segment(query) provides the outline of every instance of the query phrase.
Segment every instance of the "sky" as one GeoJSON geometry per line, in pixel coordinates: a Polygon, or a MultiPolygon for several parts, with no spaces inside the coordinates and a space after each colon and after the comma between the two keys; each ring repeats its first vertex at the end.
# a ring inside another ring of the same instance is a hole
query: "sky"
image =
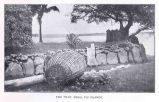
{"type": "MultiPolygon", "coordinates": [[[[76,23],[71,23],[71,13],[73,9],[73,5],[69,4],[64,4],[66,5],[55,5],[59,8],[60,12],[52,11],[48,13],[45,13],[42,19],[42,34],[66,34],[73,33],[77,34],[90,33],[105,33],[107,29],[113,30],[111,29],[117,29],[119,28],[119,24],[113,22],[113,20],[110,21],[106,23],[107,22],[99,23],[101,24],[92,23],[88,24],[86,21],[82,20],[80,20],[76,23]]],[[[37,20],[37,15],[33,17],[32,28],[32,33],[35,34],[39,34],[39,26],[37,20]]],[[[133,26],[132,28],[131,26],[130,32],[134,32],[135,26],[133,26]]],[[[48,5],[48,7],[50,6],[54,6],[52,5],[48,5]]]]}

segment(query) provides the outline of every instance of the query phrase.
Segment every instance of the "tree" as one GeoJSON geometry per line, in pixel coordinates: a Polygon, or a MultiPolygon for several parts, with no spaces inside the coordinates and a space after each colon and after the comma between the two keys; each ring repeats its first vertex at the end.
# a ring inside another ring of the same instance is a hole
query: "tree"
{"type": "Polygon", "coordinates": [[[39,33],[40,37],[39,38],[39,42],[43,42],[42,37],[42,18],[45,12],[46,13],[47,13],[51,11],[51,10],[56,11],[60,12],[59,11],[59,10],[56,6],[52,6],[48,8],[47,9],[47,5],[45,4],[41,4],[43,5],[27,5],[31,7],[31,10],[33,15],[38,14],[38,17],[37,17],[40,29],[39,27],[39,33]]]}
{"type": "Polygon", "coordinates": [[[5,4],[5,46],[8,47],[17,47],[30,46],[31,43],[32,45],[31,27],[32,21],[30,8],[27,7],[27,5],[11,5],[7,4],[6,6],[5,4]]]}
{"type": "Polygon", "coordinates": [[[89,23],[96,22],[97,24],[101,22],[107,22],[111,19],[120,24],[120,26],[119,31],[120,31],[122,35],[121,40],[123,40],[127,39],[130,34],[129,35],[129,30],[133,23],[139,23],[141,27],[132,35],[135,35],[139,33],[144,30],[150,29],[154,29],[155,20],[154,17],[154,5],[113,5],[97,4],[93,4],[91,5],[74,5],[73,10],[71,14],[71,22],[75,23],[80,19],[82,19],[88,22],[89,23]],[[124,25],[125,24],[127,25],[124,25]]]}
{"type": "Polygon", "coordinates": [[[80,37],[72,33],[71,34],[67,34],[66,38],[67,38],[66,42],[71,49],[77,49],[80,45],[81,47],[81,41],[82,43],[81,39],[78,38],[80,37]]]}

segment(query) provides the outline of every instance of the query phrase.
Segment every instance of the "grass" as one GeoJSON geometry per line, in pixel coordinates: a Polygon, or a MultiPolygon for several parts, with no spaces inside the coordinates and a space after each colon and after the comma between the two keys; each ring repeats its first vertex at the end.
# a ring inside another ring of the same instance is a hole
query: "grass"
{"type": "Polygon", "coordinates": [[[128,69],[119,70],[109,73],[109,75],[111,78],[111,79],[113,86],[113,90],[111,91],[120,92],[154,92],[155,84],[155,66],[154,62],[150,62],[152,63],[139,64],[130,66],[128,69]]]}
{"type": "MultiPolygon", "coordinates": [[[[121,69],[109,72],[108,75],[109,79],[108,77],[106,84],[103,84],[91,82],[79,82],[81,84],[77,84],[76,80],[72,82],[65,86],[63,90],[59,90],[58,88],[54,88],[49,85],[45,82],[17,89],[8,90],[8,88],[6,91],[25,92],[154,92],[155,90],[155,66],[154,61],[150,61],[150,62],[143,64],[134,64],[129,67],[125,69],[121,69]],[[85,85],[82,85],[83,84],[85,85]]],[[[97,70],[108,70],[113,67],[117,66],[119,65],[101,65],[103,66],[99,66],[91,68],[89,67],[85,69],[88,71],[92,69],[99,71],[97,70]]]]}

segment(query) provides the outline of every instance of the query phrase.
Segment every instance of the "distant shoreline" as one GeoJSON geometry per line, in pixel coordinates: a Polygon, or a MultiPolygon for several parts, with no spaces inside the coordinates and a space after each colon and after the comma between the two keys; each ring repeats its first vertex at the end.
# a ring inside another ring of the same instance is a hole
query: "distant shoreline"
{"type": "MultiPolygon", "coordinates": [[[[81,34],[73,33],[79,36],[106,36],[106,33],[89,33],[81,34]]],[[[47,38],[54,37],[58,38],[61,37],[66,37],[67,34],[43,34],[43,37],[47,38]]],[[[145,33],[154,34],[156,32],[144,31],[146,32],[142,32],[140,33],[145,33]]],[[[32,34],[32,37],[39,37],[39,34],[32,34]]]]}
{"type": "MultiPolygon", "coordinates": [[[[77,34],[75,35],[82,36],[103,36],[107,34],[103,33],[89,33],[87,34],[77,34]]],[[[67,34],[43,34],[43,37],[66,37],[67,34]]],[[[38,37],[40,35],[38,34],[32,34],[33,37],[38,37]]]]}

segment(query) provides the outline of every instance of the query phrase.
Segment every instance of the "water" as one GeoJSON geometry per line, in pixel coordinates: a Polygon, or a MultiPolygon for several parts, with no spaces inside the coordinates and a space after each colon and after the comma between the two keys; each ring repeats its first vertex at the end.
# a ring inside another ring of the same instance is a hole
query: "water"
{"type": "MultiPolygon", "coordinates": [[[[106,40],[106,36],[102,35],[104,36],[101,35],[99,36],[79,36],[79,38],[83,41],[90,41],[93,42],[91,41],[100,42],[105,42],[106,40]]],[[[59,43],[67,41],[66,40],[66,36],[64,37],[43,37],[43,41],[47,43],[48,41],[48,43],[53,42],[59,43]]],[[[39,37],[34,37],[32,38],[35,43],[38,43],[39,41],[39,37]]]]}
{"type": "Polygon", "coordinates": [[[146,54],[150,55],[154,55],[155,53],[154,54],[155,48],[155,39],[154,34],[144,33],[142,34],[138,34],[137,36],[139,40],[139,43],[143,44],[146,50],[146,54]]]}
{"type": "MultiPolygon", "coordinates": [[[[141,33],[143,34],[138,34],[137,36],[138,38],[140,43],[141,43],[145,46],[146,52],[148,55],[154,55],[154,34],[150,33],[141,33]]],[[[104,35],[96,35],[94,36],[79,36],[79,38],[83,41],[94,42],[92,41],[97,42],[105,42],[106,40],[106,36],[104,35]]],[[[53,36],[55,37],[43,37],[43,41],[47,43],[51,42],[62,43],[60,42],[65,42],[66,40],[66,36],[57,37],[53,36]]],[[[33,38],[33,42],[38,43],[39,41],[39,37],[33,37],[32,40],[33,38]]]]}

